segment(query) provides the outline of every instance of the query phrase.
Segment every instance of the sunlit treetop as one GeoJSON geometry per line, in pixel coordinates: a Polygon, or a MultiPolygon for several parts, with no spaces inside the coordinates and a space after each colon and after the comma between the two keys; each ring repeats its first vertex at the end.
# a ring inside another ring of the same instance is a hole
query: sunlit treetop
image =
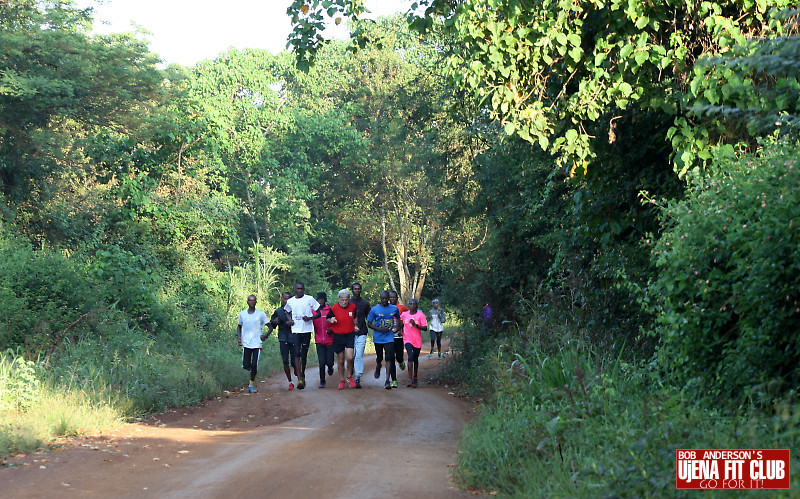
{"type": "MultiPolygon", "coordinates": [[[[652,2],[621,0],[420,0],[407,12],[409,24],[424,34],[438,21],[456,44],[447,61],[453,82],[482,101],[491,118],[502,124],[507,134],[515,134],[549,152],[569,173],[585,172],[596,156],[596,140],[609,140],[614,118],[644,111],[656,111],[675,120],[667,138],[672,141],[675,169],[681,175],[710,158],[713,148],[748,138],[720,132],[724,117],[701,120],[692,112],[693,98],[702,94],[719,104],[731,94],[720,85],[706,86],[708,66],[695,65],[699,60],[727,53],[754,40],[777,39],[790,35],[793,17],[784,10],[795,6],[793,0],[660,0],[652,2]]],[[[326,18],[356,20],[364,13],[363,0],[296,0],[287,10],[295,25],[288,43],[296,55],[298,66],[306,69],[326,40],[321,34],[326,18]]],[[[354,32],[354,49],[367,43],[362,30],[354,32]]]]}

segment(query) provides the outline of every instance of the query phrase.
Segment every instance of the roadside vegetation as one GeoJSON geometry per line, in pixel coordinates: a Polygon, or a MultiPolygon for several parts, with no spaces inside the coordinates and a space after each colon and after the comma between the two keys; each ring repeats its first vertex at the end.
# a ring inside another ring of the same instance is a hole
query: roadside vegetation
{"type": "MultiPolygon", "coordinates": [[[[759,449],[787,448],[800,438],[800,404],[793,392],[762,406],[720,402],[719,397],[700,397],[692,389],[681,389],[649,363],[620,350],[616,356],[595,351],[585,339],[571,337],[554,350],[517,334],[498,342],[473,329],[457,336],[452,345],[458,353],[448,359],[447,376],[461,383],[461,390],[479,401],[478,417],[463,432],[454,477],[464,489],[521,497],[655,497],[682,495],[675,488],[675,450],[689,448],[728,449],[750,448],[759,449]],[[464,352],[483,353],[478,357],[467,357],[464,352]],[[476,368],[464,370],[472,361],[476,368]]],[[[774,497],[792,497],[790,492],[771,491],[774,497]]],[[[792,475],[792,489],[800,485],[800,480],[792,475]]],[[[727,491],[731,495],[742,495],[741,491],[727,491]]]]}
{"type": "MultiPolygon", "coordinates": [[[[673,496],[676,448],[792,448],[794,490],[797,486],[800,365],[800,133],[800,12],[790,0],[656,1],[545,0],[538,2],[421,0],[409,14],[365,22],[360,0],[297,0],[290,3],[292,53],[273,54],[258,49],[231,50],[190,67],[157,68],[157,58],[135,34],[91,35],[91,14],[66,1],[14,0],[0,3],[0,297],[0,454],[17,453],[171,406],[195,403],[246,382],[235,340],[235,318],[251,292],[268,314],[278,305],[278,293],[302,280],[309,295],[325,290],[330,297],[357,280],[372,303],[383,289],[397,289],[402,300],[440,298],[454,335],[445,376],[481,402],[479,415],[465,431],[453,475],[464,488],[514,496],[673,496]],[[351,22],[354,42],[326,41],[320,32],[327,16],[351,22]],[[489,324],[481,316],[485,303],[493,309],[489,324]]],[[[274,334],[265,345],[264,376],[280,367],[274,334]]]]}

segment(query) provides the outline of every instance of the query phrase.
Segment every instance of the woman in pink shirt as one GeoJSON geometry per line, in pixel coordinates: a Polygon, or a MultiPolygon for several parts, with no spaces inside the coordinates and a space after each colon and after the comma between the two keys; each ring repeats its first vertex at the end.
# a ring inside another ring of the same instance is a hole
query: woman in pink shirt
{"type": "Polygon", "coordinates": [[[313,320],[315,337],[316,348],[319,362],[319,371],[320,381],[319,388],[325,388],[326,384],[326,379],[325,372],[327,366],[327,371],[328,375],[332,375],[334,362],[333,349],[333,338],[330,324],[327,323],[326,318],[331,307],[326,304],[327,300],[327,296],[325,292],[319,292],[316,297],[320,306],[319,310],[321,314],[319,318],[313,320]]]}
{"type": "Polygon", "coordinates": [[[407,386],[416,388],[419,362],[419,356],[422,345],[422,331],[427,331],[427,322],[425,314],[418,310],[418,300],[412,297],[408,302],[408,311],[403,312],[399,317],[403,323],[403,338],[408,358],[408,368],[409,380],[407,386]]]}

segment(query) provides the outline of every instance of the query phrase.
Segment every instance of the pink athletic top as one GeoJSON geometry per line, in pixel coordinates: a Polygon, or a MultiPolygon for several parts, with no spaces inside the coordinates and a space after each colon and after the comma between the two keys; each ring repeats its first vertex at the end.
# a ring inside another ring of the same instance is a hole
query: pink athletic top
{"type": "Polygon", "coordinates": [[[327,345],[332,345],[333,337],[330,330],[331,325],[326,322],[327,313],[330,311],[331,307],[326,304],[325,306],[320,308],[321,316],[313,321],[314,325],[315,343],[327,345]]]}
{"type": "Polygon", "coordinates": [[[420,329],[409,324],[412,317],[418,326],[427,326],[428,324],[424,313],[418,310],[413,316],[409,311],[401,313],[400,317],[404,326],[403,331],[403,343],[410,343],[415,348],[422,348],[422,337],[420,329]]]}

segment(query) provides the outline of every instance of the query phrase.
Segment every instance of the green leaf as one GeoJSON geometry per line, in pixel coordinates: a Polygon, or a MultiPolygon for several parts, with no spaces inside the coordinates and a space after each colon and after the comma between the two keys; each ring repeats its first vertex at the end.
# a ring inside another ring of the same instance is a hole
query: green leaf
{"type": "Polygon", "coordinates": [[[541,133],[538,137],[539,146],[540,146],[542,150],[546,151],[549,145],[549,140],[547,136],[541,133]]]}
{"type": "Polygon", "coordinates": [[[595,56],[594,62],[596,66],[600,66],[605,60],[607,56],[606,53],[602,52],[598,52],[595,56]]]}

